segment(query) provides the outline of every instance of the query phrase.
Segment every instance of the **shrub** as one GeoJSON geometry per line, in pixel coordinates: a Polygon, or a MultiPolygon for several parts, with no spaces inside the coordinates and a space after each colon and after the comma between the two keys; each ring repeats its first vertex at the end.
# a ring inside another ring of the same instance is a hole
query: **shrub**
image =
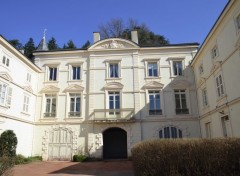
{"type": "Polygon", "coordinates": [[[73,161],[76,162],[82,162],[86,160],[87,158],[87,156],[83,155],[74,155],[73,157],[73,161]]]}
{"type": "Polygon", "coordinates": [[[14,161],[13,157],[3,156],[1,157],[0,158],[0,175],[6,175],[4,176],[11,175],[12,175],[12,169],[11,169],[14,165],[14,161]]]}
{"type": "Polygon", "coordinates": [[[136,176],[193,176],[191,175],[198,176],[206,175],[213,176],[235,176],[240,175],[240,139],[183,139],[177,140],[155,140],[147,141],[140,143],[133,147],[132,152],[132,156],[133,164],[136,176]]]}
{"type": "Polygon", "coordinates": [[[15,158],[15,163],[16,165],[21,164],[25,164],[37,161],[42,161],[42,157],[41,156],[27,157],[22,156],[24,155],[18,154],[15,158]]]}
{"type": "Polygon", "coordinates": [[[12,130],[7,130],[3,132],[0,137],[0,157],[4,156],[15,157],[16,155],[17,139],[16,135],[15,134],[12,130]]]}

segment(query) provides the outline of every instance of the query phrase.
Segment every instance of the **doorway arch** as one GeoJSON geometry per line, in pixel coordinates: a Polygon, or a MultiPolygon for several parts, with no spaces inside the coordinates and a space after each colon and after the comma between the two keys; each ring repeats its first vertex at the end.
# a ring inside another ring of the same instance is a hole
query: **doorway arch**
{"type": "Polygon", "coordinates": [[[103,134],[103,159],[126,159],[127,157],[127,132],[124,130],[120,128],[114,127],[115,128],[110,128],[104,131],[103,134]]]}

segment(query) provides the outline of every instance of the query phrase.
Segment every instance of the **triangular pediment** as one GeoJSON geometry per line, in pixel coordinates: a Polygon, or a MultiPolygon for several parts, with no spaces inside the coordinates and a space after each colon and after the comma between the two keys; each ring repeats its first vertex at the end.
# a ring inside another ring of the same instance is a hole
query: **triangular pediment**
{"type": "Polygon", "coordinates": [[[70,85],[63,91],[66,92],[80,92],[84,90],[84,87],[81,86],[76,84],[72,84],[74,85],[70,85]]]}
{"type": "Polygon", "coordinates": [[[153,82],[149,82],[143,86],[143,89],[162,89],[164,85],[164,84],[161,83],[156,81],[151,81],[153,82]]]}
{"type": "Polygon", "coordinates": [[[111,83],[107,83],[104,87],[105,90],[116,90],[117,89],[118,90],[123,88],[123,85],[121,83],[117,82],[109,82],[111,83]]]}
{"type": "Polygon", "coordinates": [[[222,61],[215,61],[213,64],[212,68],[211,69],[211,73],[215,72],[217,69],[221,67],[221,65],[222,61]]]}
{"type": "Polygon", "coordinates": [[[33,91],[34,90],[30,87],[32,86],[24,86],[23,89],[28,92],[32,93],[33,91]]]}
{"type": "Polygon", "coordinates": [[[55,93],[59,92],[60,88],[57,87],[52,85],[50,85],[45,87],[39,92],[44,93],[55,93]]]}
{"type": "Polygon", "coordinates": [[[94,49],[101,50],[107,50],[120,49],[135,48],[139,48],[139,46],[135,43],[131,41],[125,39],[115,38],[110,38],[112,39],[108,39],[102,40],[98,42],[97,42],[90,47],[89,50],[96,50],[94,49]]]}
{"type": "Polygon", "coordinates": [[[12,82],[12,78],[8,73],[4,72],[0,72],[0,77],[10,82],[12,82]]]}
{"type": "Polygon", "coordinates": [[[173,89],[181,89],[184,88],[182,89],[189,87],[190,85],[190,83],[186,80],[175,80],[171,82],[170,85],[173,89]]]}

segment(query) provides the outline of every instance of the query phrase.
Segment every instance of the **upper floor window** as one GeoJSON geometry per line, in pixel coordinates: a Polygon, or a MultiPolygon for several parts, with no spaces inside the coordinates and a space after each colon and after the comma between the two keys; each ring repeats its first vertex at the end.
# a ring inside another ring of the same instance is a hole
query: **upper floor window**
{"type": "Polygon", "coordinates": [[[202,91],[203,107],[204,105],[204,107],[208,106],[208,101],[207,94],[207,90],[205,87],[202,91]]]}
{"type": "Polygon", "coordinates": [[[157,77],[158,75],[158,66],[157,62],[149,62],[148,65],[148,76],[151,77],[157,77]]]}
{"type": "Polygon", "coordinates": [[[159,131],[159,138],[167,138],[167,139],[171,138],[175,139],[173,138],[182,138],[182,131],[179,129],[173,126],[167,126],[169,127],[165,127],[159,131]]]}
{"type": "Polygon", "coordinates": [[[119,76],[119,64],[117,63],[109,63],[109,78],[118,78],[119,76]]]}
{"type": "Polygon", "coordinates": [[[56,115],[56,95],[54,94],[47,94],[46,97],[46,107],[44,117],[55,117],[56,115]]]}
{"type": "Polygon", "coordinates": [[[29,73],[27,73],[27,82],[29,82],[30,84],[31,80],[31,74],[29,73]]]}
{"type": "Polygon", "coordinates": [[[206,136],[207,138],[211,138],[212,137],[211,130],[211,123],[209,122],[205,124],[206,136]]]}
{"type": "Polygon", "coordinates": [[[189,111],[187,107],[187,103],[185,90],[176,90],[174,91],[175,95],[175,99],[176,109],[176,114],[188,114],[189,112],[189,111]]]}
{"type": "Polygon", "coordinates": [[[30,97],[28,95],[24,95],[23,108],[23,112],[28,112],[29,110],[29,101],[30,97]]]}
{"type": "Polygon", "coordinates": [[[216,58],[219,54],[217,45],[215,45],[212,49],[211,53],[212,57],[212,59],[216,58]]]}
{"type": "Polygon", "coordinates": [[[56,81],[57,79],[57,67],[49,67],[49,81],[56,81]]]}
{"type": "Polygon", "coordinates": [[[183,70],[182,61],[173,61],[173,74],[174,76],[178,76],[183,75],[183,70]]]}
{"type": "Polygon", "coordinates": [[[69,116],[80,116],[81,114],[81,95],[79,94],[70,94],[70,109],[69,116]]]}
{"type": "Polygon", "coordinates": [[[200,75],[204,72],[203,65],[202,63],[199,67],[199,73],[200,75]]]}
{"type": "Polygon", "coordinates": [[[10,87],[6,84],[0,82],[0,105],[6,106],[10,106],[11,104],[12,92],[12,88],[10,87]]]}
{"type": "Polygon", "coordinates": [[[120,112],[120,93],[118,92],[110,92],[108,93],[109,97],[108,96],[109,100],[109,114],[119,114],[120,112]]]}
{"type": "Polygon", "coordinates": [[[230,123],[229,116],[225,116],[221,118],[223,131],[223,136],[226,137],[231,137],[231,127],[230,123]]]}
{"type": "Polygon", "coordinates": [[[71,76],[72,80],[80,80],[81,78],[81,67],[79,66],[72,66],[72,78],[71,76]]]}
{"type": "Polygon", "coordinates": [[[3,56],[2,61],[2,63],[8,67],[10,62],[9,58],[8,58],[5,56],[3,56]]]}
{"type": "Polygon", "coordinates": [[[149,96],[149,115],[161,115],[162,113],[161,105],[160,96],[160,91],[150,91],[148,92],[149,96]]]}
{"type": "Polygon", "coordinates": [[[216,79],[216,83],[217,93],[218,97],[222,97],[220,96],[224,95],[224,89],[222,75],[221,74],[217,76],[216,79]]]}

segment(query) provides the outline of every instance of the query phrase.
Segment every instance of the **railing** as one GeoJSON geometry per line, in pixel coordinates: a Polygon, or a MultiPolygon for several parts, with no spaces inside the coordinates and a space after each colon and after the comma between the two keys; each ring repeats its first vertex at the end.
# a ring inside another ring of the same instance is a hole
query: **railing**
{"type": "Polygon", "coordinates": [[[80,117],[81,116],[81,112],[69,112],[68,115],[70,117],[80,117]]]}
{"type": "Polygon", "coordinates": [[[134,113],[134,109],[95,109],[94,112],[93,116],[93,120],[129,120],[133,118],[134,113]]]}
{"type": "Polygon", "coordinates": [[[48,118],[52,118],[56,117],[56,113],[46,112],[48,113],[44,113],[44,117],[48,118]]]}
{"type": "Polygon", "coordinates": [[[189,110],[187,109],[176,109],[176,114],[189,114],[189,110]]]}

